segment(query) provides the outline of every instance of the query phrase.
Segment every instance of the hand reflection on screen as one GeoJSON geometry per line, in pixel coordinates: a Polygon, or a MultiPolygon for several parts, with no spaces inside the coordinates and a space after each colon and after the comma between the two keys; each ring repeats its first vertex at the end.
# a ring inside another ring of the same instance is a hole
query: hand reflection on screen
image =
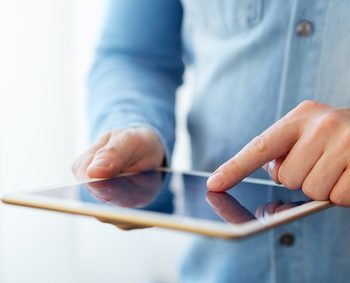
{"type": "Polygon", "coordinates": [[[207,195],[207,200],[210,205],[218,216],[226,222],[230,224],[238,224],[250,221],[251,220],[257,219],[264,223],[272,216],[277,213],[302,204],[306,202],[303,201],[285,203],[279,200],[264,204],[260,205],[256,210],[255,215],[254,215],[247,209],[243,206],[233,197],[229,194],[225,192],[224,193],[208,192],[207,195]]]}
{"type": "MultiPolygon", "coordinates": [[[[111,179],[94,182],[88,184],[88,188],[95,197],[104,202],[123,207],[134,208],[142,208],[150,204],[160,190],[162,183],[162,172],[150,172],[145,174],[125,176],[118,178],[111,179]]],[[[101,222],[112,224],[123,230],[129,230],[134,229],[145,228],[149,226],[136,225],[118,221],[112,221],[99,218],[101,222]]]]}
{"type": "Polygon", "coordinates": [[[207,200],[209,204],[213,209],[218,216],[228,223],[233,224],[237,224],[246,222],[250,220],[256,219],[254,215],[252,214],[233,197],[229,194],[225,192],[221,193],[211,192],[207,192],[207,200]]]}
{"type": "Polygon", "coordinates": [[[104,202],[111,203],[117,206],[136,208],[144,207],[150,203],[161,187],[162,181],[162,176],[160,172],[150,172],[143,174],[126,176],[119,178],[105,180],[89,183],[88,187],[95,197],[104,202]]]}

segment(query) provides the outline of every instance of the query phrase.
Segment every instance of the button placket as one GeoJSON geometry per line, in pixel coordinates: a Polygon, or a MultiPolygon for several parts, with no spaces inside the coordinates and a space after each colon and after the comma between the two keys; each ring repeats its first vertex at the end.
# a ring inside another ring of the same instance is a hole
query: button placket
{"type": "Polygon", "coordinates": [[[282,117],[301,102],[305,100],[314,100],[316,96],[315,90],[318,80],[319,68],[324,37],[324,30],[326,27],[328,1],[296,1],[296,7],[291,19],[290,33],[288,35],[288,43],[285,70],[283,74],[283,84],[281,84],[281,101],[277,119],[282,117]]]}

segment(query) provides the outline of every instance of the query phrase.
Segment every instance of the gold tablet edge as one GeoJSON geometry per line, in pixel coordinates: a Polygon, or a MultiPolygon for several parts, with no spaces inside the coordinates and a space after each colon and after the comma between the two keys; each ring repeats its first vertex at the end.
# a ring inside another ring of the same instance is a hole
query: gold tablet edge
{"type": "Polygon", "coordinates": [[[63,206],[58,204],[49,204],[40,202],[40,201],[17,199],[10,196],[6,196],[1,199],[3,203],[8,204],[59,212],[77,215],[88,216],[108,221],[125,222],[139,226],[146,226],[163,228],[173,230],[198,234],[203,236],[226,239],[233,239],[237,240],[245,238],[273,228],[296,220],[314,213],[324,210],[333,206],[332,202],[326,201],[321,201],[317,202],[313,201],[309,204],[316,203],[313,207],[301,211],[295,214],[293,208],[280,213],[279,217],[271,223],[263,225],[263,223],[256,221],[236,226],[232,225],[232,230],[221,230],[196,226],[189,226],[182,223],[176,223],[170,219],[166,221],[161,219],[154,219],[146,216],[142,217],[135,215],[117,215],[114,213],[95,209],[72,207],[63,206]]]}

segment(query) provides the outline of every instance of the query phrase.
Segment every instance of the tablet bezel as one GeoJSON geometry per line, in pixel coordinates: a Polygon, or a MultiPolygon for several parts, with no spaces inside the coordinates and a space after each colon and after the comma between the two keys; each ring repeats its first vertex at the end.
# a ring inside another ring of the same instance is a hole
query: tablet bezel
{"type": "MultiPolygon", "coordinates": [[[[8,204],[30,207],[79,215],[90,216],[97,218],[105,222],[118,223],[116,222],[126,223],[138,226],[151,226],[193,233],[211,237],[216,237],[228,239],[237,239],[252,235],[305,216],[325,209],[334,205],[329,201],[311,201],[296,207],[277,213],[266,221],[264,223],[258,220],[254,220],[240,224],[219,223],[214,221],[201,219],[196,219],[186,216],[182,216],[172,215],[121,207],[102,207],[96,204],[90,203],[83,203],[73,200],[62,200],[57,198],[44,196],[32,193],[46,190],[57,189],[61,187],[74,186],[96,181],[105,180],[111,178],[101,179],[92,178],[77,182],[73,182],[57,185],[43,187],[10,194],[2,197],[1,201],[8,204]]],[[[158,171],[207,177],[212,173],[197,171],[187,171],[175,170],[167,168],[158,168],[158,171]]],[[[268,180],[251,178],[247,177],[242,182],[276,186],[275,182],[268,180]]],[[[131,175],[132,173],[118,175],[120,176],[131,175]]]]}

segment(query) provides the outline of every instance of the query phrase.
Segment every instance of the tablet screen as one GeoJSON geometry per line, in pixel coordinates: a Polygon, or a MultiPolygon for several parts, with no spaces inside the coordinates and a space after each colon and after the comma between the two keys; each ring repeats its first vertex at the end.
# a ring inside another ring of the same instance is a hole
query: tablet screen
{"type": "Polygon", "coordinates": [[[289,190],[281,186],[274,185],[272,181],[253,179],[242,182],[224,193],[208,192],[206,185],[207,177],[180,173],[156,171],[152,171],[144,173],[91,182],[84,184],[42,191],[35,193],[44,196],[79,201],[85,203],[92,203],[100,206],[132,208],[162,213],[171,214],[234,224],[239,224],[253,220],[266,221],[268,217],[277,213],[303,204],[310,201],[300,190],[289,190]]]}

